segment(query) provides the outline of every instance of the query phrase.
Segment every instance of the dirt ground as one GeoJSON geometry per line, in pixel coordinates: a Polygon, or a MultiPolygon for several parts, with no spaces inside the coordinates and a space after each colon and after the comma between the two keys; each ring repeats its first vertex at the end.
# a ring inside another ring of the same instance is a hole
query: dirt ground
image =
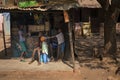
{"type": "MultiPolygon", "coordinates": [[[[77,59],[75,63],[76,65],[76,70],[77,71],[73,72],[73,67],[72,69],[71,63],[67,62],[61,62],[63,61],[57,62],[51,62],[47,64],[43,64],[38,66],[36,60],[34,63],[30,64],[27,63],[31,60],[27,58],[25,62],[20,62],[19,59],[15,58],[6,57],[3,55],[1,57],[1,53],[2,54],[4,54],[3,47],[3,45],[0,45],[1,50],[0,54],[0,80],[120,80],[120,75],[115,75],[115,70],[116,70],[118,66],[116,65],[114,60],[108,57],[105,57],[102,62],[99,59],[95,58],[90,58],[83,57],[86,58],[80,61],[82,62],[78,62],[77,59]]],[[[0,43],[1,44],[3,44],[1,40],[0,43]]]]}
{"type": "Polygon", "coordinates": [[[81,80],[79,75],[77,74],[75,74],[71,72],[48,72],[42,71],[44,72],[40,71],[15,71],[11,72],[2,72],[2,75],[0,72],[0,80],[81,80]]]}
{"type": "MultiPolygon", "coordinates": [[[[35,62],[29,65],[28,62],[29,61],[24,62],[20,62],[17,58],[17,60],[11,59],[4,59],[6,60],[0,59],[0,80],[109,80],[109,79],[106,78],[113,78],[111,79],[110,80],[120,80],[120,76],[114,74],[116,69],[115,65],[113,66],[114,65],[109,65],[105,64],[108,66],[102,67],[103,65],[104,64],[100,63],[102,66],[100,67],[101,66],[97,67],[94,67],[97,65],[90,66],[90,64],[80,64],[80,67],[75,69],[77,70],[74,72],[73,73],[73,69],[69,66],[65,64],[62,62],[55,62],[57,63],[51,62],[47,64],[43,64],[38,66],[37,63],[38,62],[35,62]]],[[[78,63],[75,64],[78,65],[78,63]]]]}
{"type": "Polygon", "coordinates": [[[72,68],[63,62],[62,61],[58,62],[50,62],[47,64],[43,64],[39,65],[38,66],[37,61],[33,62],[32,64],[28,64],[30,60],[31,59],[26,59],[26,61],[24,62],[20,62],[19,59],[0,59],[0,80],[49,80],[47,79],[52,80],[80,80],[81,78],[80,73],[78,72],[74,73],[72,68]]]}
{"type": "Polygon", "coordinates": [[[49,80],[47,79],[52,80],[120,80],[120,76],[119,75],[115,75],[116,65],[112,64],[112,61],[104,59],[105,62],[101,62],[97,60],[93,61],[90,63],[78,63],[76,60],[76,70],[77,71],[73,72],[73,68],[72,68],[68,65],[63,62],[51,62],[47,64],[42,64],[38,66],[36,61],[31,64],[29,64],[27,63],[31,60],[29,59],[27,59],[26,62],[20,62],[19,59],[0,59],[0,80],[49,80]],[[113,79],[108,79],[108,78],[112,78],[113,79]],[[109,62],[110,64],[107,63],[109,62]]]}

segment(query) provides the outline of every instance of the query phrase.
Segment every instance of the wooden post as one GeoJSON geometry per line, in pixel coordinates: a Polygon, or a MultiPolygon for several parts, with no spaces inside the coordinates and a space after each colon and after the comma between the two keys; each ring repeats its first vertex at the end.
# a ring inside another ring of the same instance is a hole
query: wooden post
{"type": "Polygon", "coordinates": [[[64,18],[66,23],[68,23],[68,30],[69,34],[70,46],[71,53],[72,57],[73,65],[73,72],[75,72],[75,61],[74,56],[73,43],[72,32],[70,23],[69,16],[67,11],[64,11],[64,18]]]}
{"type": "Polygon", "coordinates": [[[70,46],[71,53],[72,57],[73,65],[73,72],[75,72],[75,60],[74,56],[73,43],[72,33],[71,29],[70,22],[68,22],[68,28],[69,34],[70,46]]]}

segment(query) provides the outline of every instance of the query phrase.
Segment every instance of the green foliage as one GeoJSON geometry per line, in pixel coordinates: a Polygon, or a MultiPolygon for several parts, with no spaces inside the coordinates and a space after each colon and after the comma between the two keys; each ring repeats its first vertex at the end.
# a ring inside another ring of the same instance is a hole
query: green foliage
{"type": "Polygon", "coordinates": [[[18,6],[23,8],[28,7],[32,7],[37,5],[37,2],[35,0],[33,1],[20,1],[18,4],[18,6]]]}

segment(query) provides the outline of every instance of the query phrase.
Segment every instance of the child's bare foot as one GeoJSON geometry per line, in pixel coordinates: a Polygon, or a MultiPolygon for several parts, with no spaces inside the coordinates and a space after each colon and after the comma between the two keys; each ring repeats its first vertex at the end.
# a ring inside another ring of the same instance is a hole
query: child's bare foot
{"type": "Polygon", "coordinates": [[[30,64],[34,62],[34,59],[33,59],[27,64],[30,64]]]}
{"type": "Polygon", "coordinates": [[[25,62],[25,59],[20,57],[20,61],[23,62],[25,62]]]}

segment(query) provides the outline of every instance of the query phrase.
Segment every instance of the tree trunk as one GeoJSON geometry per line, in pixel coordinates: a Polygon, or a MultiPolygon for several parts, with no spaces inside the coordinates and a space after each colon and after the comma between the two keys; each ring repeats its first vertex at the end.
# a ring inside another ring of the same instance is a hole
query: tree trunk
{"type": "Polygon", "coordinates": [[[104,28],[104,40],[105,38],[104,42],[105,48],[105,53],[113,54],[116,53],[117,49],[116,38],[116,25],[119,13],[117,9],[117,8],[110,7],[109,7],[107,12],[106,10],[105,17],[105,21],[104,25],[105,23],[104,28]]]}

